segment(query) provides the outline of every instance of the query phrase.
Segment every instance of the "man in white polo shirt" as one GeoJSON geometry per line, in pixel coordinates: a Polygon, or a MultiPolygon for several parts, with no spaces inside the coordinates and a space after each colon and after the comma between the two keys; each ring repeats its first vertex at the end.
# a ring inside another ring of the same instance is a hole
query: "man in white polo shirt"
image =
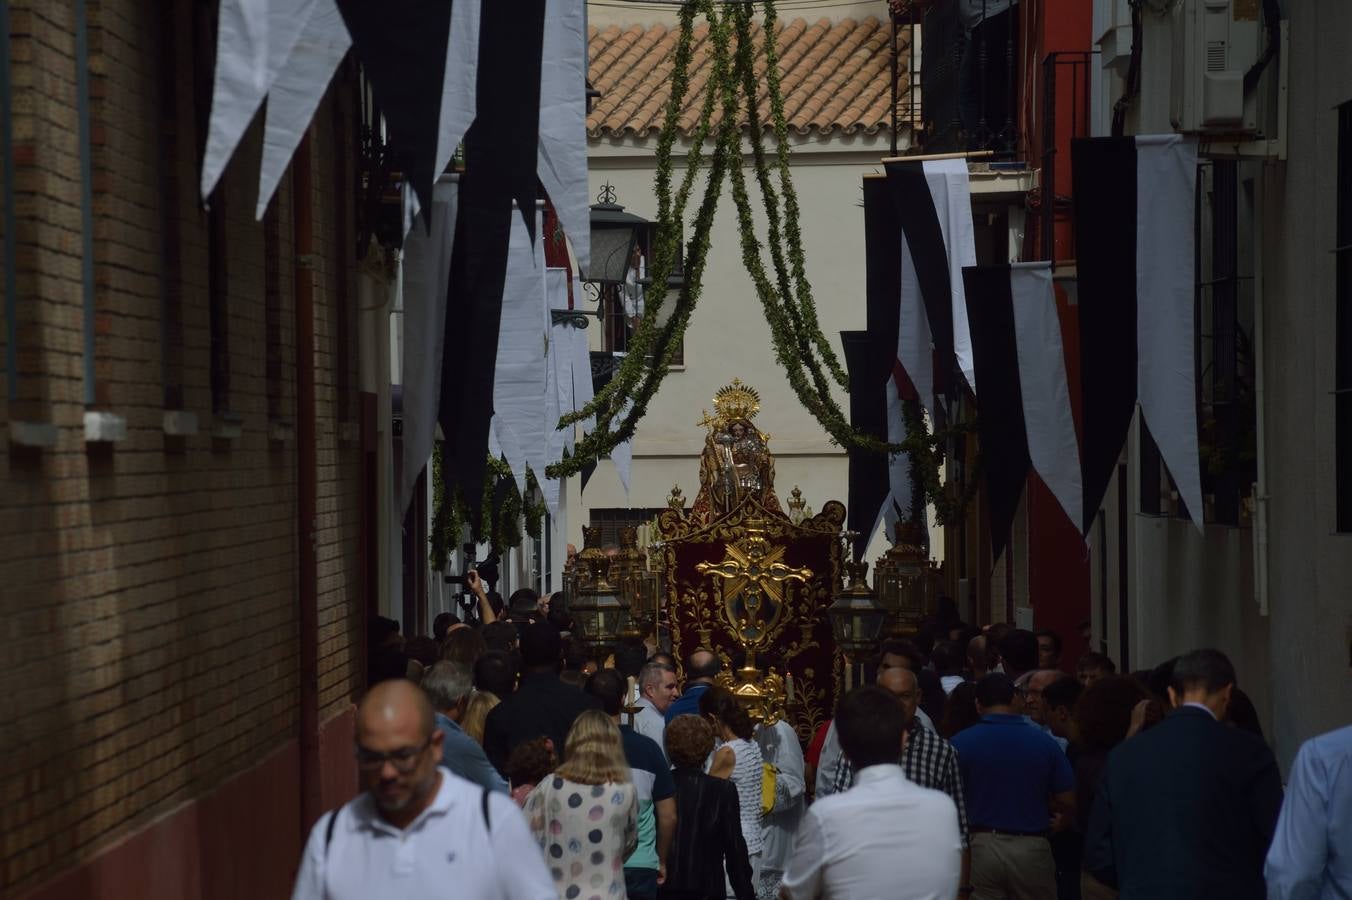
{"type": "Polygon", "coordinates": [[[349,900],[396,897],[407,900],[448,897],[473,897],[477,900],[555,900],[554,882],[536,846],[524,817],[508,796],[482,788],[438,766],[443,736],[435,727],[432,707],[420,689],[407,680],[382,681],[368,692],[357,713],[356,758],[366,792],[337,810],[321,817],[309,836],[291,900],[349,900]]]}
{"type": "Polygon", "coordinates": [[[956,807],[950,795],[909,782],[896,760],[905,742],[904,715],[892,693],[875,685],[850,690],[841,700],[834,718],[844,753],[857,772],[851,790],[821,799],[809,807],[799,828],[779,891],[782,900],[952,900],[958,893],[962,846],[956,807]]]}

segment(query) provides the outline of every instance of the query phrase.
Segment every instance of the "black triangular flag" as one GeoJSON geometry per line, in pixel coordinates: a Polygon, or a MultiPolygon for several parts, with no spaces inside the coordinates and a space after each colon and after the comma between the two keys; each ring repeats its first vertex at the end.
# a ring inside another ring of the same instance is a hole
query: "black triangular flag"
{"type": "MultiPolygon", "coordinates": [[[[391,148],[407,182],[411,185],[424,211],[431,209],[433,186],[439,173],[435,171],[442,96],[452,4],[446,0],[336,0],[359,59],[370,80],[378,110],[384,118],[390,134],[391,148]]],[[[457,2],[481,2],[477,0],[457,0],[457,2]]]]}

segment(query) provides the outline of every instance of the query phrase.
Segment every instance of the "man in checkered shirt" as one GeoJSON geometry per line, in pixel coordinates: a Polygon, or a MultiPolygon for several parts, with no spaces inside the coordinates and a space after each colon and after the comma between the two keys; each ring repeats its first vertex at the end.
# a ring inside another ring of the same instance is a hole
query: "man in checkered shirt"
{"type": "MultiPolygon", "coordinates": [[[[970,857],[970,849],[967,814],[956,751],[948,741],[919,722],[916,715],[920,692],[915,674],[908,669],[897,666],[879,671],[877,683],[895,695],[903,712],[909,736],[899,762],[907,778],[917,785],[941,791],[949,795],[957,808],[959,827],[964,846],[961,884],[967,886],[970,857]]],[[[843,757],[833,780],[830,793],[842,793],[854,784],[854,767],[843,757]]]]}

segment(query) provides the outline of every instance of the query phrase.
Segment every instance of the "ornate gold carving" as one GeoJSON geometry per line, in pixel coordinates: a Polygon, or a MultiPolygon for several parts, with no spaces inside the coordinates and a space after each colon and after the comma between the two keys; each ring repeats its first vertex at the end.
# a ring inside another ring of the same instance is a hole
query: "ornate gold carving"
{"type": "Polygon", "coordinates": [[[718,563],[701,562],[695,566],[697,572],[723,579],[721,608],[726,622],[748,652],[748,666],[754,668],[754,654],[768,647],[776,635],[785,604],[785,585],[790,582],[806,583],[813,575],[811,569],[790,567],[781,561],[786,551],[786,547],[772,547],[766,536],[765,523],[760,520],[752,520],[746,524],[745,535],[739,543],[726,545],[724,560],[718,563]]]}
{"type": "Polygon", "coordinates": [[[738,420],[750,420],[760,412],[760,397],[757,390],[741,382],[739,378],[734,378],[732,383],[722,388],[716,393],[713,400],[719,424],[729,424],[738,420]]]}
{"type": "Polygon", "coordinates": [[[653,552],[660,555],[667,573],[665,618],[670,626],[674,654],[681,661],[695,648],[689,642],[714,650],[714,635],[724,630],[720,593],[709,584],[709,571],[699,582],[682,581],[677,574],[680,555],[689,560],[691,551],[707,545],[707,553],[701,556],[713,566],[726,561],[726,547],[740,545],[753,521],[771,546],[819,536],[829,565],[809,574],[801,588],[784,592],[783,610],[773,632],[767,634],[773,653],[774,672],[782,679],[780,686],[771,681],[758,688],[767,692],[773,687],[788,689],[785,677],[791,670],[794,698],[778,715],[790,722],[804,742],[830,714],[828,698],[840,695],[843,683],[840,654],[832,649],[819,665],[800,670],[795,663],[802,655],[823,649],[816,633],[839,582],[842,560],[839,535],[845,520],[845,507],[835,500],[824,504],[821,512],[798,523],[748,497],[733,510],[709,523],[668,507],[656,517],[661,544],[653,552]]]}

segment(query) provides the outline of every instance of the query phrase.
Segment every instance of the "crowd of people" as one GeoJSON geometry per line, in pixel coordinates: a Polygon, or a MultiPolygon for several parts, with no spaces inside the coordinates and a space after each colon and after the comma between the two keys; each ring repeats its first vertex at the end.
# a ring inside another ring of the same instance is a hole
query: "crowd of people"
{"type": "Polygon", "coordinates": [[[717,683],[725,659],[706,647],[677,662],[654,646],[622,645],[601,661],[571,637],[566,616],[529,590],[495,602],[474,578],[482,620],[474,626],[439,616],[431,639],[402,641],[389,619],[372,623],[372,686],[359,706],[355,751],[364,793],[314,825],[292,898],[441,897],[675,900],[831,898],[921,900],[1169,900],[1173,898],[1332,898],[1352,896],[1352,837],[1342,823],[1352,800],[1352,728],[1311,741],[1298,756],[1284,807],[1281,774],[1228,658],[1217,650],[1199,649],[1147,670],[1120,675],[1109,657],[1087,652],[1064,672],[1060,636],[1006,626],[926,628],[915,640],[888,640],[806,745],[788,721],[754,722],[734,695],[717,683]]]}

